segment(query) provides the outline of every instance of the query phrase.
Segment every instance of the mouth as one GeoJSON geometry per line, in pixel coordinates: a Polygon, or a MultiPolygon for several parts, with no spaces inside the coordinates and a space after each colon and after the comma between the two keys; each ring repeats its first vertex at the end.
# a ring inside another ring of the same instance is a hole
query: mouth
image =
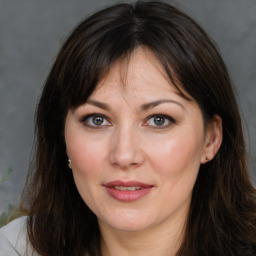
{"type": "Polygon", "coordinates": [[[116,200],[123,202],[132,202],[137,200],[145,196],[151,192],[154,186],[149,184],[142,183],[137,181],[130,181],[126,182],[122,181],[113,181],[102,185],[105,187],[108,194],[109,195],[116,200]]]}
{"type": "Polygon", "coordinates": [[[135,186],[129,187],[119,186],[116,186],[112,187],[112,188],[123,191],[133,191],[143,189],[143,187],[135,186]]]}

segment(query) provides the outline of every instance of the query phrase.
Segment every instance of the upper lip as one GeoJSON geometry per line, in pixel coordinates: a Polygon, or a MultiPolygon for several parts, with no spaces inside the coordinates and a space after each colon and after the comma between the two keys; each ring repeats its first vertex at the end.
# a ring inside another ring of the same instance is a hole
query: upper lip
{"type": "Polygon", "coordinates": [[[112,181],[104,184],[104,186],[109,187],[114,187],[118,186],[123,187],[139,187],[146,188],[153,187],[153,185],[144,183],[137,181],[134,180],[128,181],[114,180],[116,181],[112,181]]]}

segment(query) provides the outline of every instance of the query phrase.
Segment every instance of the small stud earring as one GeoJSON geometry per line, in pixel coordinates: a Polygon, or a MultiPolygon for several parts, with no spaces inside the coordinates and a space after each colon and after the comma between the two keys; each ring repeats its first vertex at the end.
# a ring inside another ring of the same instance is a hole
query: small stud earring
{"type": "Polygon", "coordinates": [[[68,166],[71,170],[72,168],[71,161],[72,160],[68,159],[68,166]]]}

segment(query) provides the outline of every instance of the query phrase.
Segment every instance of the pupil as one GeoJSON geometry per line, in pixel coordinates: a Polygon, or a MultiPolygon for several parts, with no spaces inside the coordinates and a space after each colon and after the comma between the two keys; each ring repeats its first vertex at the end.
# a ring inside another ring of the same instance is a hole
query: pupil
{"type": "Polygon", "coordinates": [[[103,122],[103,117],[99,116],[94,116],[93,119],[93,123],[96,125],[101,125],[103,122]]]}
{"type": "Polygon", "coordinates": [[[154,122],[157,126],[163,125],[165,121],[166,120],[162,117],[155,117],[154,122]]]}

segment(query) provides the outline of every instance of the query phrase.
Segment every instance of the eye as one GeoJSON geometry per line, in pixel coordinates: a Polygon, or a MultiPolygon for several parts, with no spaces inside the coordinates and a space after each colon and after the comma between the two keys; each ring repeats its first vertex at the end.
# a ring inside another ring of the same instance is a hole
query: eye
{"type": "Polygon", "coordinates": [[[170,126],[171,124],[175,123],[175,120],[171,117],[166,115],[158,114],[157,115],[153,115],[149,117],[144,125],[147,126],[151,126],[155,128],[165,128],[170,126]]]}
{"type": "Polygon", "coordinates": [[[82,121],[86,126],[90,127],[95,128],[106,126],[110,126],[111,124],[104,115],[100,114],[90,114],[81,119],[81,123],[82,121]]]}

